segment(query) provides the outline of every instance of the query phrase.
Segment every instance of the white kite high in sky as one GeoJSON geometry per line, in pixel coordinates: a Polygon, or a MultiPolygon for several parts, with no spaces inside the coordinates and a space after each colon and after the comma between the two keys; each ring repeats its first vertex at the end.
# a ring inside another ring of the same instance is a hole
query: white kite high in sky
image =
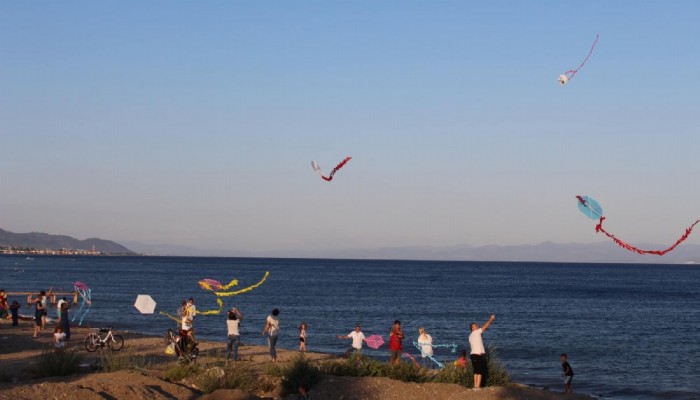
{"type": "Polygon", "coordinates": [[[561,85],[566,85],[585,64],[588,60],[592,53],[599,39],[599,35],[596,35],[596,38],[588,54],[582,63],[575,69],[571,69],[559,76],[558,80],[561,85]]]}

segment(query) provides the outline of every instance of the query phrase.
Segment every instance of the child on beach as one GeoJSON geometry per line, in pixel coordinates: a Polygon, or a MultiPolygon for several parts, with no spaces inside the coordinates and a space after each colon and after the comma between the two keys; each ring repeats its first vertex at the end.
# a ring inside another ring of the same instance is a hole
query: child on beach
{"type": "Polygon", "coordinates": [[[65,341],[66,335],[63,331],[60,325],[56,325],[55,329],[54,330],[54,345],[56,349],[63,349],[65,346],[65,341]]]}
{"type": "Polygon", "coordinates": [[[458,359],[454,361],[454,365],[457,369],[458,368],[466,369],[467,363],[467,352],[466,350],[462,350],[459,358],[458,359]]]}
{"type": "Polygon", "coordinates": [[[10,309],[12,316],[12,326],[18,326],[18,322],[19,318],[18,311],[21,306],[17,300],[13,300],[11,307],[10,305],[10,309]]]}
{"type": "Polygon", "coordinates": [[[299,351],[302,352],[306,352],[306,332],[307,326],[305,322],[302,322],[299,329],[300,329],[299,337],[300,343],[299,351]]]}
{"type": "Polygon", "coordinates": [[[567,353],[562,353],[560,359],[562,364],[564,380],[565,388],[565,393],[569,393],[573,394],[572,385],[572,381],[574,374],[572,369],[567,360],[567,353]]]}

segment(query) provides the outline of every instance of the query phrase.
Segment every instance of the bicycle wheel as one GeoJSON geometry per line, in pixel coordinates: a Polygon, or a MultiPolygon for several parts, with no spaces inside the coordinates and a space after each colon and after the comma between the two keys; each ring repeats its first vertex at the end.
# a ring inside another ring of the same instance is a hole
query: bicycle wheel
{"type": "Polygon", "coordinates": [[[88,352],[94,352],[96,351],[98,347],[97,342],[97,338],[93,335],[91,334],[86,337],[85,342],[85,347],[88,352]]]}
{"type": "Polygon", "coordinates": [[[172,343],[174,337],[174,333],[172,329],[168,329],[165,334],[165,344],[168,345],[172,343]]]}
{"type": "Polygon", "coordinates": [[[124,339],[119,335],[113,335],[113,336],[112,340],[108,341],[108,346],[111,350],[116,351],[120,350],[123,348],[124,344],[124,339]]]}

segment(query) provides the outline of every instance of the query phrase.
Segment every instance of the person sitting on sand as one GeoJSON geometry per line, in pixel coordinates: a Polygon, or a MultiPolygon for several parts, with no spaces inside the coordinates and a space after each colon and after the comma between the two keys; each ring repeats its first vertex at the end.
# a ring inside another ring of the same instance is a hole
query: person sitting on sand
{"type": "Polygon", "coordinates": [[[467,352],[466,350],[462,350],[460,356],[457,360],[454,361],[454,366],[457,368],[466,369],[467,363],[467,352]]]}
{"type": "Polygon", "coordinates": [[[66,343],[65,340],[66,339],[66,335],[63,331],[60,325],[56,325],[56,326],[54,330],[54,345],[56,349],[61,349],[65,348],[66,343]]]}
{"type": "Polygon", "coordinates": [[[345,356],[349,357],[352,352],[358,353],[361,352],[363,341],[366,341],[365,336],[361,330],[361,326],[359,324],[355,326],[355,330],[351,332],[345,336],[338,336],[338,339],[352,339],[352,344],[350,348],[345,352],[345,356]]]}

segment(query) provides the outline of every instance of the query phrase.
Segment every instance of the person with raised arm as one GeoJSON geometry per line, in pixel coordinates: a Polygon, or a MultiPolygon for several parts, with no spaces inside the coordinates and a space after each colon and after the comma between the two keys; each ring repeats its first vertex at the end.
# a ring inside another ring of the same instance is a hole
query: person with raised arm
{"type": "Polygon", "coordinates": [[[483,376],[487,374],[487,367],[486,352],[483,343],[482,334],[491,324],[495,319],[495,315],[491,315],[488,320],[481,327],[476,323],[472,322],[470,325],[471,332],[469,336],[469,341],[471,349],[470,358],[473,367],[474,375],[474,390],[480,390],[483,376]]]}

